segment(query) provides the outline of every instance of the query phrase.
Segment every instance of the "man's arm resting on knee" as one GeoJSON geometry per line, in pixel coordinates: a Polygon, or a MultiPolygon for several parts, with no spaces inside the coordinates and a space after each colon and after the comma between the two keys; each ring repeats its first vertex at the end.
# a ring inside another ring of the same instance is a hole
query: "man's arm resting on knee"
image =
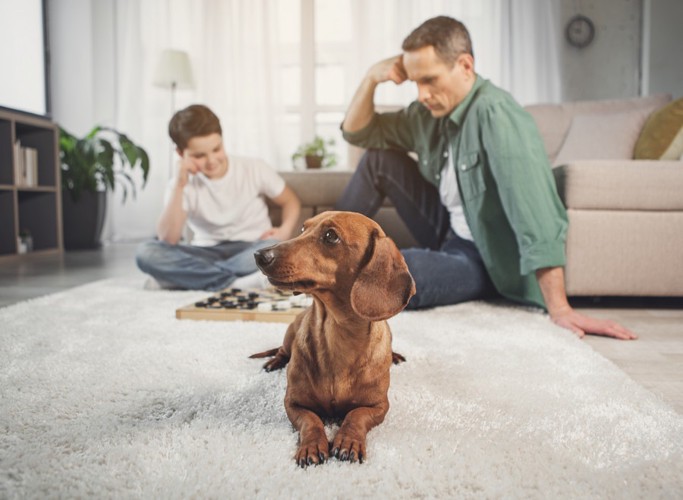
{"type": "Polygon", "coordinates": [[[551,319],[558,325],[572,331],[581,338],[586,334],[602,335],[625,340],[637,339],[635,333],[613,321],[593,318],[579,313],[572,308],[567,299],[564,282],[564,269],[560,267],[550,267],[536,270],[536,276],[551,319]]]}

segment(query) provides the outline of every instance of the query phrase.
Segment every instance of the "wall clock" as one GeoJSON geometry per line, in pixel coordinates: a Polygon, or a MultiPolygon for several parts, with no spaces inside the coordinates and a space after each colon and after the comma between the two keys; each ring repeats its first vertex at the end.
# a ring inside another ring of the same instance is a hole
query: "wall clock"
{"type": "Polygon", "coordinates": [[[583,48],[589,45],[593,40],[595,33],[595,28],[593,22],[588,17],[581,15],[576,15],[570,19],[566,26],[565,32],[565,36],[569,44],[578,48],[583,48]]]}

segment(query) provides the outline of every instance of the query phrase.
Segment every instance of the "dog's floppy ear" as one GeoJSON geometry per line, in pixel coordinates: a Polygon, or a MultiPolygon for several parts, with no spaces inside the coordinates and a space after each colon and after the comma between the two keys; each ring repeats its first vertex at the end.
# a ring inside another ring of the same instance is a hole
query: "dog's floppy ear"
{"type": "Polygon", "coordinates": [[[361,270],[351,289],[351,305],[356,314],[371,321],[378,321],[385,320],[399,313],[408,303],[410,299],[415,293],[415,285],[402,255],[392,240],[385,236],[380,236],[375,233],[370,244],[374,246],[370,257],[367,263],[361,270]]]}

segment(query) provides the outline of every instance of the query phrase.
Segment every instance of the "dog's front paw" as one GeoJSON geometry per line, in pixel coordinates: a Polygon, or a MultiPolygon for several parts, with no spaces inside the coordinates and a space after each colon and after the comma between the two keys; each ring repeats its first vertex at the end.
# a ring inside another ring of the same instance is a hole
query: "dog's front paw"
{"type": "Polygon", "coordinates": [[[312,438],[301,443],[295,456],[296,464],[305,469],[308,465],[317,465],[323,463],[329,459],[329,444],[326,438],[322,437],[312,438]]]}
{"type": "Polygon", "coordinates": [[[359,461],[359,463],[363,463],[367,455],[365,439],[353,432],[346,431],[342,428],[337,434],[332,445],[331,455],[343,461],[348,460],[351,462],[359,461]]]}

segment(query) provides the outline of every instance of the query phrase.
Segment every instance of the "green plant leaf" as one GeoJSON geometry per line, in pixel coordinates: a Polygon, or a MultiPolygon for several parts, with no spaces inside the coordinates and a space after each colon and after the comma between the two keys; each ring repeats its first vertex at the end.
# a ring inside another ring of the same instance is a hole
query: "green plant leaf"
{"type": "MultiPolygon", "coordinates": [[[[128,184],[131,188],[133,198],[135,199],[137,194],[136,192],[135,183],[131,177],[130,175],[123,171],[122,171],[118,173],[122,177],[127,180],[128,184]]],[[[121,185],[123,186],[124,192],[124,200],[127,194],[127,187],[126,183],[122,183],[121,185]]]]}
{"type": "Polygon", "coordinates": [[[125,135],[110,127],[102,127],[97,125],[85,137],[78,139],[60,126],[60,136],[59,141],[62,178],[62,188],[68,191],[76,201],[84,191],[96,192],[103,187],[107,190],[114,191],[121,186],[123,204],[128,197],[129,187],[134,199],[136,195],[136,182],[130,174],[139,168],[143,179],[142,186],[145,186],[149,175],[150,163],[148,155],[144,148],[136,144],[125,135]]]}
{"type": "Polygon", "coordinates": [[[140,166],[143,171],[143,187],[146,185],[149,173],[150,165],[149,157],[145,150],[138,146],[137,148],[140,159],[140,166]]]}
{"type": "Polygon", "coordinates": [[[295,161],[306,156],[318,156],[323,158],[323,166],[328,167],[336,165],[337,158],[335,153],[330,149],[335,143],[334,138],[325,139],[318,135],[316,135],[311,141],[301,144],[291,157],[292,161],[295,161]]]}

